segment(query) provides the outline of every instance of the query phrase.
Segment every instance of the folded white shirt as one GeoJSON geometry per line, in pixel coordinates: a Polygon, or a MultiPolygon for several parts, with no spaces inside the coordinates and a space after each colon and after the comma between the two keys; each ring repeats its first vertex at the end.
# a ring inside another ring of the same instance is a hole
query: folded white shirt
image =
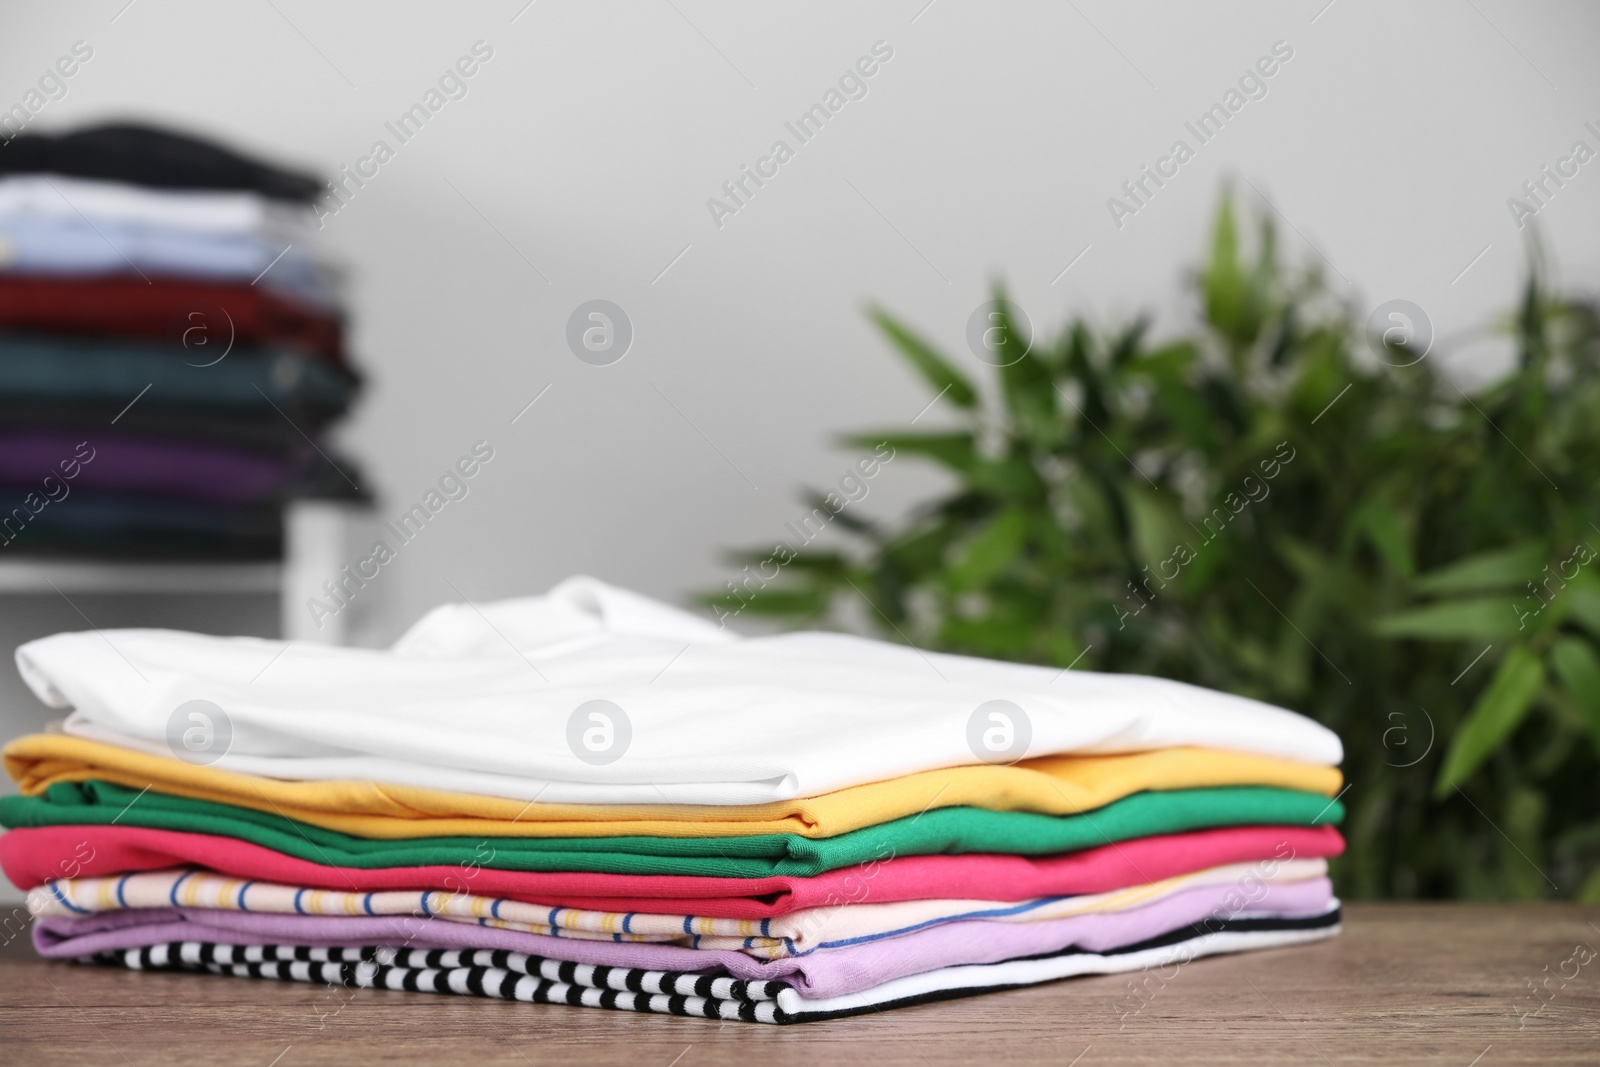
{"type": "Polygon", "coordinates": [[[97,224],[148,227],[221,236],[261,236],[289,242],[308,242],[314,232],[313,215],[308,207],[275,201],[250,191],[158,190],[120,182],[42,174],[16,174],[0,178],[0,220],[59,220],[77,222],[86,218],[97,224]]]}
{"type": "Polygon", "coordinates": [[[1029,742],[1005,759],[1060,753],[1118,753],[1189,745],[1238,750],[1330,765],[1341,760],[1341,742],[1331,731],[1299,715],[1252,700],[1163,679],[1032,666],[937,653],[854,636],[815,632],[741,638],[695,615],[582,576],[561,583],[544,596],[436,608],[386,652],[142,629],[62,633],[22,645],[16,653],[20,674],[42,701],[71,710],[67,731],[161,754],[175,753],[185,722],[179,706],[202,699],[223,709],[215,767],[291,780],[361,779],[557,803],[749,804],[807,796],[914,772],[993,759],[971,739],[993,728],[981,705],[1004,700],[1013,735],[1029,742]],[[579,707],[598,700],[622,709],[607,723],[579,707]],[[610,762],[584,750],[587,731],[610,762]]]}

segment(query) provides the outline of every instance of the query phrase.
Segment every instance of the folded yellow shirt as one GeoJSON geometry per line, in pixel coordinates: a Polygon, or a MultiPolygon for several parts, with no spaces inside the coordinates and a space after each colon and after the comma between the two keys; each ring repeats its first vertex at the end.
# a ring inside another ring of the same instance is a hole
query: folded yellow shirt
{"type": "Polygon", "coordinates": [[[992,810],[1064,815],[1092,810],[1135,792],[1227,786],[1263,786],[1335,795],[1343,781],[1337,768],[1224,750],[1176,748],[1129,754],[1043,757],[1008,766],[973,765],[923,772],[807,798],[748,806],[676,805],[558,805],[363,781],[287,781],[231,772],[61,734],[36,734],[14,740],[3,749],[4,768],[25,795],[38,795],[54,782],[96,780],[270,812],[360,837],[390,839],[444,836],[560,837],[631,836],[712,837],[786,833],[815,838],[830,837],[940,807],[969,806],[992,810]]]}

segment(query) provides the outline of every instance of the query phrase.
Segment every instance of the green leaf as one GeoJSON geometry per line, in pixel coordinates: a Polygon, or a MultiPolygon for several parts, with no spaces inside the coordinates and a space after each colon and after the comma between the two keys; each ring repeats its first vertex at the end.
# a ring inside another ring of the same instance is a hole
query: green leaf
{"type": "Polygon", "coordinates": [[[1370,541],[1389,565],[1402,575],[1409,576],[1414,573],[1415,567],[1410,541],[1410,533],[1403,518],[1385,499],[1374,499],[1365,510],[1365,529],[1370,541]]]}
{"type": "Polygon", "coordinates": [[[1111,342],[1109,354],[1109,361],[1112,369],[1121,369],[1137,358],[1142,349],[1144,336],[1149,330],[1152,320],[1147,316],[1141,316],[1111,342]]]}
{"type": "Polygon", "coordinates": [[[925,341],[895,320],[885,311],[875,308],[870,313],[873,320],[888,336],[897,348],[930,384],[952,403],[963,409],[976,408],[978,395],[973,385],[941,354],[925,341]]]}
{"type": "Polygon", "coordinates": [[[1538,900],[1545,894],[1544,876],[1541,870],[1543,831],[1548,811],[1548,805],[1542,793],[1533,788],[1519,787],[1512,789],[1506,799],[1500,824],[1505,834],[1502,845],[1503,869],[1507,875],[1508,889],[1506,896],[1513,900],[1538,900]]]}
{"type": "Polygon", "coordinates": [[[961,527],[953,520],[939,519],[905,532],[885,546],[883,562],[914,576],[920,576],[940,569],[947,547],[958,537],[961,527]]]}
{"type": "Polygon", "coordinates": [[[1493,678],[1457,732],[1447,752],[1434,789],[1435,796],[1441,798],[1472,775],[1482,764],[1512,733],[1524,718],[1544,683],[1545,674],[1543,664],[1526,648],[1516,645],[1506,656],[1493,678]]]}
{"type": "Polygon", "coordinates": [[[1225,195],[1219,207],[1212,242],[1211,257],[1201,278],[1207,320],[1238,350],[1253,344],[1259,334],[1263,323],[1261,275],[1248,273],[1242,261],[1231,195],[1225,195]]]}
{"type": "Polygon", "coordinates": [[[980,586],[1007,569],[1021,551],[1025,539],[1027,515],[1023,510],[1013,508],[1001,512],[979,533],[959,549],[947,573],[947,584],[954,590],[969,590],[980,586]]]}
{"type": "MultiPolygon", "coordinates": [[[[857,534],[870,537],[876,534],[876,525],[852,511],[848,505],[853,502],[839,490],[830,490],[827,494],[814,490],[807,490],[802,496],[802,500],[814,513],[818,509],[832,515],[833,521],[857,534]],[[836,501],[844,501],[843,505],[836,510],[829,503],[828,496],[833,496],[836,501]]],[[[864,495],[856,499],[865,499],[864,495]]]]}
{"type": "MultiPolygon", "coordinates": [[[[991,326],[984,339],[986,348],[991,354],[994,366],[1001,369],[1002,382],[1006,377],[1006,371],[1022,362],[1031,350],[1034,339],[1018,331],[1012,305],[1002,287],[996,286],[991,297],[992,306],[989,316],[991,326]]],[[[1043,367],[1040,362],[1034,360],[1033,367],[1043,367]]]]}
{"type": "Polygon", "coordinates": [[[1104,486],[1095,478],[1079,475],[1068,480],[1065,487],[1066,495],[1086,534],[1094,543],[1103,543],[1119,539],[1119,531],[1112,502],[1104,486]]]}
{"type": "Polygon", "coordinates": [[[1491,640],[1518,633],[1519,620],[1512,600],[1497,597],[1445,601],[1381,618],[1372,627],[1377,636],[1431,640],[1480,639],[1491,640]]]}
{"type": "Polygon", "coordinates": [[[1527,581],[1538,575],[1545,559],[1546,549],[1542,543],[1531,542],[1508,548],[1484,552],[1469,556],[1416,578],[1412,584],[1416,591],[1428,594],[1460,593],[1496,589],[1522,588],[1527,581]]]}
{"type": "Polygon", "coordinates": [[[1015,659],[1019,651],[1028,647],[1034,628],[1020,621],[987,618],[969,619],[952,617],[947,619],[939,630],[940,641],[956,642],[978,654],[1000,658],[1015,659]]]}
{"type": "Polygon", "coordinates": [[[1148,374],[1159,380],[1179,383],[1184,382],[1192,369],[1201,359],[1199,347],[1191,340],[1179,340],[1145,352],[1132,359],[1128,369],[1148,374]]]}
{"type": "Polygon", "coordinates": [[[930,459],[961,473],[970,472],[979,461],[973,436],[966,431],[947,432],[866,434],[844,438],[842,442],[856,448],[876,448],[881,445],[886,445],[893,449],[892,457],[902,451],[930,459]]]}
{"type": "Polygon", "coordinates": [[[1002,343],[994,352],[998,365],[1002,396],[1011,419],[1015,436],[1036,448],[1048,449],[1061,439],[1065,428],[1060,417],[1053,377],[1047,363],[1047,347],[1039,337],[1028,338],[1025,348],[1023,336],[1017,333],[1013,308],[1002,290],[997,287],[993,299],[1002,343]]]}
{"type": "Polygon", "coordinates": [[[1123,498],[1130,522],[1134,566],[1155,568],[1159,562],[1169,557],[1188,531],[1181,522],[1176,508],[1155,491],[1144,484],[1130,484],[1124,488],[1123,498]]]}
{"type": "Polygon", "coordinates": [[[1280,559],[1303,581],[1311,581],[1328,572],[1337,565],[1333,558],[1312,545],[1285,534],[1272,538],[1272,548],[1280,559]]]}
{"type": "Polygon", "coordinates": [[[804,619],[817,617],[825,613],[828,605],[828,596],[821,588],[794,590],[759,590],[743,598],[730,594],[706,597],[703,602],[714,609],[719,608],[718,618],[724,622],[741,615],[783,618],[795,617],[804,619]]]}
{"type": "Polygon", "coordinates": [[[1587,581],[1578,581],[1566,592],[1564,597],[1568,605],[1568,614],[1596,637],[1600,639],[1600,588],[1596,588],[1594,583],[1587,581]]]}
{"type": "Polygon", "coordinates": [[[1211,254],[1203,279],[1203,284],[1207,313],[1212,322],[1225,328],[1233,322],[1243,301],[1244,278],[1239,262],[1237,228],[1235,222],[1231,196],[1224,198],[1219,208],[1213,229],[1211,254]]]}
{"type": "Polygon", "coordinates": [[[849,562],[842,554],[835,552],[799,552],[791,555],[791,548],[775,545],[769,548],[726,553],[725,557],[732,564],[756,569],[762,573],[774,565],[786,572],[805,572],[815,574],[836,576],[849,572],[849,562]]]}
{"type": "Polygon", "coordinates": [[[1600,660],[1589,641],[1578,637],[1563,637],[1553,646],[1548,654],[1551,665],[1567,691],[1584,714],[1593,739],[1600,740],[1600,660]]]}

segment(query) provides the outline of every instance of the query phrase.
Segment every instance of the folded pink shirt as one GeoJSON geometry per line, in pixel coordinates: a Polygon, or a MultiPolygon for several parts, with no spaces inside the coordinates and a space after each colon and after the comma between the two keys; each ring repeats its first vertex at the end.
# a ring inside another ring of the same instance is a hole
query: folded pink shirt
{"type": "MultiPolygon", "coordinates": [[[[1150,837],[1047,857],[978,854],[893,857],[812,877],[775,876],[752,879],[506,871],[479,867],[472,876],[472,892],[562,907],[655,913],[694,913],[729,918],[760,919],[805,908],[857,903],[933,899],[1025,900],[1045,896],[1103,892],[1229,863],[1335,856],[1343,852],[1344,841],[1333,827],[1254,826],[1224,828],[1150,837]]],[[[205,867],[220,874],[289,884],[364,891],[405,889],[447,891],[461,883],[461,869],[453,866],[359,869],[323,866],[232,838],[128,826],[106,825],[23,828],[0,835],[0,867],[15,884],[27,890],[63,876],[84,877],[183,866],[205,867]]]]}

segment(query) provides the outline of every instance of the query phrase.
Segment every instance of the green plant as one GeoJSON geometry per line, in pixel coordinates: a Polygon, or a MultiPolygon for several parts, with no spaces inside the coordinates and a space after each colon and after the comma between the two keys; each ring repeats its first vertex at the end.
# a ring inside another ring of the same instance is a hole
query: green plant
{"type": "Polygon", "coordinates": [[[1375,359],[1350,305],[1332,295],[1318,272],[1283,266],[1268,217],[1252,250],[1242,249],[1230,198],[1223,198],[1208,259],[1195,278],[1200,314],[1186,335],[1154,343],[1145,322],[1104,334],[1077,320],[1025,353],[1002,308],[998,369],[977,383],[928,342],[881,310],[872,314],[895,347],[938,396],[948,428],[863,434],[848,443],[869,449],[881,442],[946,469],[955,486],[902,520],[881,524],[839,512],[849,543],[840,551],[801,550],[772,582],[705,597],[720,608],[827,626],[844,599],[865,600],[860,613],[886,637],[928,648],[1103,671],[1152,673],[1250,696],[1303,712],[1332,727],[1345,739],[1349,852],[1335,872],[1348,897],[1600,898],[1600,575],[1600,490],[1600,317],[1592,304],[1551,294],[1535,254],[1521,304],[1506,326],[1516,343],[1516,366],[1486,387],[1459,386],[1430,359],[1393,342],[1375,359]]]}

